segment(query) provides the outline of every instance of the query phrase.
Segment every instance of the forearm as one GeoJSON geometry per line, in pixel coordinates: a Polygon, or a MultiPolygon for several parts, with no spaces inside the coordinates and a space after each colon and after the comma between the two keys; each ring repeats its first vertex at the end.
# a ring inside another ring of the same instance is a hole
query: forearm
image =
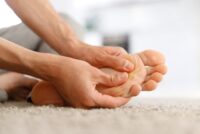
{"type": "Polygon", "coordinates": [[[88,45],[81,41],[77,39],[70,27],[56,12],[50,4],[48,0],[6,0],[9,5],[24,22],[53,48],[60,54],[64,56],[71,57],[76,59],[83,60],[88,62],[92,65],[98,67],[110,67],[120,71],[130,71],[133,69],[133,65],[128,60],[124,59],[123,55],[128,55],[125,51],[119,48],[113,47],[97,47],[88,45]]]}
{"type": "Polygon", "coordinates": [[[21,47],[15,44],[4,39],[0,38],[0,68],[3,69],[9,70],[31,75],[44,79],[45,79],[48,77],[49,73],[47,71],[47,67],[48,69],[51,63],[50,62],[51,59],[47,59],[50,60],[48,61],[44,54],[37,53],[21,47]]]}
{"type": "Polygon", "coordinates": [[[53,48],[59,53],[66,56],[74,57],[73,53],[74,54],[80,43],[78,43],[79,41],[74,34],[70,27],[57,13],[53,8],[49,2],[48,0],[6,0],[8,4],[22,20],[25,23],[36,33],[42,38],[53,48]]]}

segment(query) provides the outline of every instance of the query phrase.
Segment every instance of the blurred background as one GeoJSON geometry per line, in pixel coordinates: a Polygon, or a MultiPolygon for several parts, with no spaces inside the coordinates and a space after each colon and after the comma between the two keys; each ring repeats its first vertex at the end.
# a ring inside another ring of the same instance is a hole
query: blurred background
{"type": "MultiPolygon", "coordinates": [[[[93,45],[115,45],[124,47],[128,52],[133,53],[148,49],[155,49],[164,53],[166,57],[169,71],[165,78],[156,91],[147,93],[142,93],[140,97],[182,97],[195,98],[200,97],[200,22],[200,0],[83,0],[51,0],[51,2],[57,11],[66,13],[72,17],[75,20],[84,28],[85,32],[84,41],[93,45]]],[[[0,1],[0,28],[17,24],[21,22],[19,18],[14,14],[4,1],[0,1]]]]}

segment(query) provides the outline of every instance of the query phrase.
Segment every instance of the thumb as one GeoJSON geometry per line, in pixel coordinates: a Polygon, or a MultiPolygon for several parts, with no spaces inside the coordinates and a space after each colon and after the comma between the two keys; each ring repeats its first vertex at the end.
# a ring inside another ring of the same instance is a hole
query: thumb
{"type": "Polygon", "coordinates": [[[128,80],[128,73],[124,72],[119,72],[108,68],[104,68],[104,69],[99,70],[98,85],[99,84],[110,87],[117,86],[122,84],[128,80]]]}
{"type": "Polygon", "coordinates": [[[130,99],[130,98],[117,97],[113,97],[108,95],[101,94],[97,92],[96,96],[95,94],[95,98],[94,100],[97,106],[107,108],[114,108],[119,107],[128,103],[130,99]]]}

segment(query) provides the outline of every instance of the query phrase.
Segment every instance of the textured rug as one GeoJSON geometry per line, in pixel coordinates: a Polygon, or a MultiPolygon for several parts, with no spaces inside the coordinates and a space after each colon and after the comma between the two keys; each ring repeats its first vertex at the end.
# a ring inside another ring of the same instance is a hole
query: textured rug
{"type": "Polygon", "coordinates": [[[87,110],[70,108],[62,107],[46,106],[38,107],[32,105],[25,102],[14,102],[0,103],[0,134],[71,134],[100,134],[104,133],[115,134],[157,134],[200,134],[200,100],[174,99],[151,99],[139,98],[134,100],[133,100],[127,105],[120,108],[114,109],[97,109],[87,110]]]}

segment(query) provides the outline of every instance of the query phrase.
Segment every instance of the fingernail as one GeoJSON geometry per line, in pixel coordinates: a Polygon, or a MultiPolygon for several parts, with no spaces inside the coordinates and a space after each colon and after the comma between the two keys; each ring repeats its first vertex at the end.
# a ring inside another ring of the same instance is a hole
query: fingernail
{"type": "Polygon", "coordinates": [[[128,61],[126,61],[124,65],[124,68],[128,70],[132,70],[133,68],[133,64],[128,61]]]}

